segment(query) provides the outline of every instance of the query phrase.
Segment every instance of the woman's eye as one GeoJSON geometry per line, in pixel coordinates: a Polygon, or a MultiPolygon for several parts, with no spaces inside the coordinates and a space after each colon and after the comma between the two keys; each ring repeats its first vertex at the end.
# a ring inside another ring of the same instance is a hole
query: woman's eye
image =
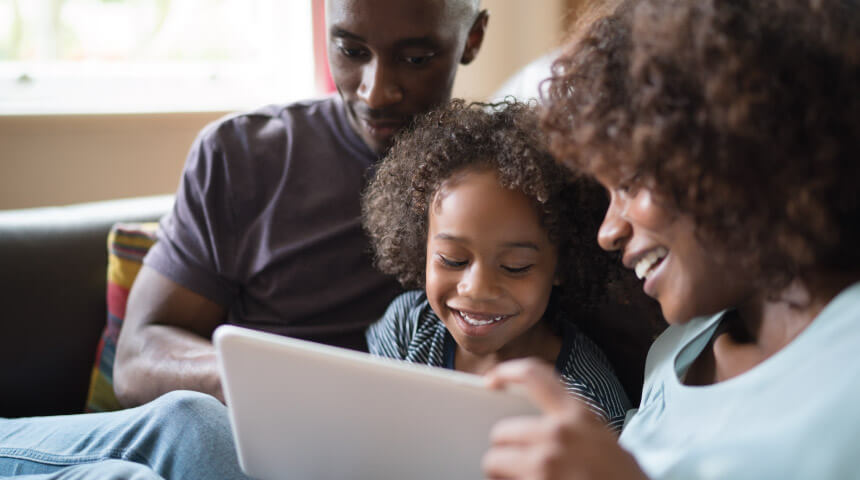
{"type": "Polygon", "coordinates": [[[465,266],[469,262],[464,260],[460,261],[448,258],[442,255],[437,254],[437,258],[441,261],[443,265],[453,268],[457,268],[465,266]]]}
{"type": "Polygon", "coordinates": [[[623,181],[618,185],[617,189],[620,193],[624,194],[628,194],[634,193],[638,187],[640,179],[640,174],[636,174],[623,181]]]}
{"type": "Polygon", "coordinates": [[[516,267],[508,266],[503,265],[502,268],[509,273],[516,274],[524,273],[530,270],[530,269],[535,265],[532,264],[520,267],[516,267]]]}

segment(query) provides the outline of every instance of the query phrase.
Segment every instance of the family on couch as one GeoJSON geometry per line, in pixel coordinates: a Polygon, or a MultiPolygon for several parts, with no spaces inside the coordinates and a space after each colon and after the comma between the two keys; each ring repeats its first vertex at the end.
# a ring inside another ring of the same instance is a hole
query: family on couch
{"type": "Polygon", "coordinates": [[[457,64],[472,61],[479,49],[488,17],[475,0],[330,0],[327,4],[330,61],[340,97],[265,109],[227,119],[204,130],[190,153],[174,209],[162,222],[158,240],[133,287],[113,375],[118,397],[129,409],[108,413],[0,421],[0,474],[52,478],[241,478],[209,338],[216,325],[229,322],[417,361],[485,374],[491,389],[519,383],[544,413],[540,417],[504,419],[490,433],[491,447],[481,461],[487,478],[854,478],[858,466],[854,453],[860,419],[852,410],[860,395],[860,328],[860,221],[860,162],[860,6],[836,0],[628,0],[575,34],[554,64],[540,108],[510,102],[490,107],[448,101],[457,64]],[[587,338],[589,314],[626,290],[622,266],[635,273],[670,325],[649,350],[639,405],[624,417],[625,393],[600,349],[587,338]],[[436,348],[422,343],[428,336],[389,335],[390,326],[440,339],[436,348]],[[409,289],[382,314],[400,290],[389,274],[409,289]],[[560,358],[585,358],[571,368],[560,358]]]}

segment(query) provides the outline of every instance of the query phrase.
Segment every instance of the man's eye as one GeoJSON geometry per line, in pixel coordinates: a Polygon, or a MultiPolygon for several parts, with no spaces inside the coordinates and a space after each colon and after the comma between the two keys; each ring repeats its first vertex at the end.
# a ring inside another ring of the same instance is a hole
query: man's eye
{"type": "Polygon", "coordinates": [[[443,255],[437,254],[437,258],[441,261],[443,265],[453,268],[459,268],[465,266],[469,261],[460,261],[452,259],[447,258],[443,255]]]}
{"type": "Polygon", "coordinates": [[[434,56],[434,54],[424,54],[426,55],[408,56],[403,57],[404,62],[414,66],[420,66],[424,65],[430,61],[434,56]]]}
{"type": "Polygon", "coordinates": [[[524,273],[530,270],[530,269],[535,265],[531,264],[526,266],[518,267],[514,267],[502,265],[502,268],[509,273],[516,274],[524,273]]]}
{"type": "Polygon", "coordinates": [[[357,58],[365,55],[364,50],[359,48],[350,48],[342,46],[339,46],[338,49],[342,55],[351,58],[357,58]]]}

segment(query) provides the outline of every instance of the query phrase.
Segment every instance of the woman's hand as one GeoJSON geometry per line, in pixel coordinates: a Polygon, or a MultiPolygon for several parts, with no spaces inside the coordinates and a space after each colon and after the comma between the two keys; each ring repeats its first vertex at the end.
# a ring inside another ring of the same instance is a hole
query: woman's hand
{"type": "Polygon", "coordinates": [[[487,374],[488,385],[492,388],[502,388],[508,385],[522,385],[531,399],[545,414],[539,417],[519,417],[502,420],[495,425],[490,435],[491,446],[483,459],[483,469],[487,479],[647,479],[633,457],[619,446],[615,435],[585,406],[564,390],[550,366],[536,360],[527,359],[508,362],[499,365],[487,374]]]}

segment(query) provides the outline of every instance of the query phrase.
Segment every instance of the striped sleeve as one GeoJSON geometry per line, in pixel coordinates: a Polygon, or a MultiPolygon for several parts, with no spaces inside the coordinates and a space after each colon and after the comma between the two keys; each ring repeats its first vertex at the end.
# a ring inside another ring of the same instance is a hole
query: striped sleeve
{"type": "Polygon", "coordinates": [[[579,332],[575,338],[568,357],[560,372],[562,380],[567,391],[580,399],[587,405],[589,409],[607,422],[609,428],[616,432],[620,432],[628,409],[631,407],[628,397],[604,353],[589,339],[579,332]]]}
{"type": "Polygon", "coordinates": [[[414,332],[414,322],[409,322],[410,314],[421,295],[422,291],[409,291],[398,296],[390,304],[382,318],[370,326],[365,334],[370,354],[384,357],[400,359],[406,359],[408,351],[414,332]]]}
{"type": "Polygon", "coordinates": [[[434,313],[423,291],[417,290],[404,293],[392,302],[383,318],[368,329],[366,336],[370,354],[404,360],[409,362],[444,367],[446,337],[447,331],[444,325],[434,313]]]}

